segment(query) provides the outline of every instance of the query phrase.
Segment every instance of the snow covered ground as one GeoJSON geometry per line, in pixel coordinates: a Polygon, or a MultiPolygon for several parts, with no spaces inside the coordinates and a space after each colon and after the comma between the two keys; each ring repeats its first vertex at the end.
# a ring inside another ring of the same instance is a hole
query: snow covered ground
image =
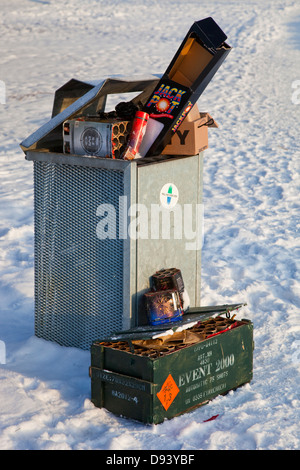
{"type": "Polygon", "coordinates": [[[300,41],[300,9],[298,0],[250,0],[246,3],[235,0],[196,1],[162,0],[62,0],[1,0],[0,19],[2,42],[0,61],[0,79],[6,88],[6,103],[0,104],[0,449],[67,449],[134,450],[266,449],[299,449],[300,294],[299,273],[299,195],[300,41]],[[33,191],[32,164],[25,161],[18,144],[50,118],[54,91],[71,78],[97,79],[120,73],[125,75],[163,73],[192,22],[211,15],[226,33],[233,49],[198,103],[199,109],[210,113],[219,124],[219,129],[209,131],[209,148],[205,153],[204,178],[205,232],[202,266],[202,305],[248,302],[241,315],[253,321],[255,330],[254,377],[251,383],[192,412],[155,426],[148,426],[117,417],[103,409],[96,409],[90,401],[89,352],[59,346],[34,337],[33,288],[33,191]],[[203,422],[214,415],[219,415],[215,421],[203,422]]]}

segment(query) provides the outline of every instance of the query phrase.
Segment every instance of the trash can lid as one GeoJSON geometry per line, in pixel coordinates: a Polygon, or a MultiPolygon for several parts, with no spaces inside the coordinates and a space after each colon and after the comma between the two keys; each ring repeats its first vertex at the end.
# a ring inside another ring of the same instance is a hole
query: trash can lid
{"type": "Polygon", "coordinates": [[[89,107],[96,101],[105,104],[105,97],[110,94],[116,94],[136,92],[142,92],[146,93],[149,88],[149,96],[161,77],[160,73],[144,77],[134,76],[129,77],[120,75],[115,75],[105,79],[92,81],[83,81],[76,79],[72,79],[67,82],[55,92],[51,119],[19,144],[26,154],[26,151],[46,147],[45,142],[51,139],[51,135],[60,130],[60,127],[66,119],[72,118],[79,114],[83,109],[89,107]]]}

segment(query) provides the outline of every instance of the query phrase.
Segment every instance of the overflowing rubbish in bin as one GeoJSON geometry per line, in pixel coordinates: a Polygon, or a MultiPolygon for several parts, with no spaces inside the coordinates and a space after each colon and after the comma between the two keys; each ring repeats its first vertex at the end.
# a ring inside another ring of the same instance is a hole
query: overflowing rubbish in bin
{"type": "MultiPolygon", "coordinates": [[[[157,76],[152,76],[152,80],[128,80],[123,81],[121,76],[98,83],[92,82],[82,82],[72,79],[57,91],[53,108],[52,119],[20,144],[24,151],[40,148],[62,152],[68,154],[91,155],[116,159],[129,159],[161,155],[167,144],[172,155],[172,139],[193,108],[196,112],[196,120],[205,117],[207,113],[198,113],[196,102],[232,48],[224,41],[228,38],[212,18],[206,18],[194,23],[189,30],[164,74],[157,76]],[[140,94],[128,102],[119,102],[113,111],[106,112],[105,107],[107,94],[122,92],[134,92],[140,90],[140,94]],[[144,116],[143,124],[136,140],[137,130],[135,125],[141,111],[144,116]],[[123,125],[127,130],[119,133],[119,140],[115,137],[114,132],[123,125]],[[134,146],[134,153],[128,148],[134,146]]],[[[208,114],[206,119],[200,124],[206,126],[217,126],[208,114]]]]}
{"type": "Polygon", "coordinates": [[[122,113],[127,107],[131,112],[132,129],[126,140],[128,147],[114,150],[110,145],[105,145],[106,135],[101,132],[99,124],[105,126],[104,114],[100,111],[97,125],[95,120],[85,119],[81,126],[77,121],[70,129],[70,134],[64,134],[64,150],[71,153],[90,154],[105,157],[122,158],[126,160],[160,154],[189,113],[213,76],[231,49],[225,42],[226,36],[212,18],[207,18],[193,24],[179,48],[166,71],[144,105],[140,102],[137,104],[121,102],[116,106],[115,111],[107,114],[109,120],[113,116],[116,125],[122,117],[122,113]],[[73,147],[70,143],[74,142],[73,147]]]}

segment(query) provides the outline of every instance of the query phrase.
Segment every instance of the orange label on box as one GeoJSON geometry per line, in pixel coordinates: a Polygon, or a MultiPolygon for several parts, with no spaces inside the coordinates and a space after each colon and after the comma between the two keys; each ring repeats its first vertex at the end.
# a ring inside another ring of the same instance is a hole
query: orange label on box
{"type": "Polygon", "coordinates": [[[174,380],[171,374],[169,374],[169,375],[165,381],[161,389],[157,394],[157,396],[166,411],[172,403],[175,398],[179,392],[179,389],[174,380]]]}

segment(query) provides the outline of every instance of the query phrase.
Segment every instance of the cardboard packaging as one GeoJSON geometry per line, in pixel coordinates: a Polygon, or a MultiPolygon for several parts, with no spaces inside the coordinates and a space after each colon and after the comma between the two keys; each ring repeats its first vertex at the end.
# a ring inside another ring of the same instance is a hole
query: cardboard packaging
{"type": "Polygon", "coordinates": [[[200,113],[196,103],[193,108],[182,123],[176,132],[172,135],[170,143],[166,145],[162,153],[164,155],[194,155],[199,153],[208,148],[208,128],[216,128],[219,126],[209,113],[200,113]]]}
{"type": "Polygon", "coordinates": [[[206,18],[193,24],[174,57],[143,109],[150,116],[145,135],[140,150],[140,155],[144,157],[161,154],[166,146],[170,141],[171,137],[177,130],[193,107],[206,87],[232,48],[225,41],[227,37],[212,18],[206,18]]]}

